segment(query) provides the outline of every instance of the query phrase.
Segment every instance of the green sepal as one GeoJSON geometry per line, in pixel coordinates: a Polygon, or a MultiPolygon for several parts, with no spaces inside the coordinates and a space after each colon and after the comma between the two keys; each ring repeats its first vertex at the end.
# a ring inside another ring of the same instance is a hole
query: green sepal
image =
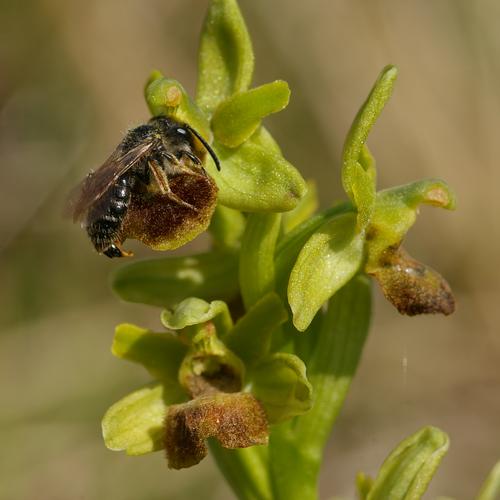
{"type": "Polygon", "coordinates": [[[247,212],[282,212],[294,209],[307,191],[306,183],[296,168],[284,159],[282,155],[266,145],[271,139],[259,130],[256,134],[237,148],[229,148],[217,143],[213,145],[222,166],[221,172],[217,172],[211,163],[207,164],[207,171],[214,179],[219,189],[218,196],[219,203],[234,209],[247,212]]]}
{"type": "Polygon", "coordinates": [[[181,330],[187,327],[206,323],[209,321],[213,322],[218,335],[224,335],[231,329],[233,325],[227,304],[221,300],[216,300],[209,303],[201,299],[194,297],[189,297],[182,301],[172,310],[164,310],[161,314],[161,319],[162,323],[166,328],[174,330],[181,330]]]}
{"type": "Polygon", "coordinates": [[[210,222],[209,231],[212,236],[214,244],[218,249],[227,250],[238,250],[241,245],[241,241],[245,228],[246,221],[244,215],[238,211],[221,205],[217,205],[210,222]]]}
{"type": "Polygon", "coordinates": [[[233,328],[224,340],[227,346],[244,361],[247,366],[251,366],[268,354],[271,343],[271,337],[273,332],[288,319],[288,314],[282,302],[276,294],[272,292],[263,297],[251,307],[245,315],[239,319],[233,328]]]}
{"type": "Polygon", "coordinates": [[[121,324],[116,327],[111,350],[116,357],[138,363],[143,365],[153,377],[165,383],[173,383],[177,382],[178,369],[187,351],[187,347],[177,336],[170,332],[156,333],[131,324],[121,324]]]}
{"type": "Polygon", "coordinates": [[[150,111],[153,116],[167,116],[176,120],[182,123],[186,123],[203,136],[207,141],[211,142],[212,138],[212,133],[210,129],[210,125],[203,113],[196,105],[179,82],[173,79],[165,78],[159,71],[154,71],[151,75],[145,87],[145,98],[150,111]]]}
{"type": "Polygon", "coordinates": [[[500,496],[500,462],[497,462],[485,480],[475,500],[497,500],[500,496]]]}
{"type": "Polygon", "coordinates": [[[367,272],[371,272],[380,265],[380,260],[384,251],[390,247],[398,246],[410,228],[415,222],[419,206],[423,204],[444,208],[452,211],[456,205],[456,198],[450,187],[443,181],[439,179],[425,179],[381,191],[377,195],[375,209],[368,232],[367,241],[368,258],[367,267],[367,272]]]}
{"type": "Polygon", "coordinates": [[[275,269],[274,258],[276,242],[279,235],[281,215],[272,213],[270,214],[249,214],[242,242],[242,248],[240,253],[239,276],[241,294],[246,310],[264,295],[275,288],[275,269]]]}
{"type": "Polygon", "coordinates": [[[307,180],[307,191],[305,195],[293,210],[283,213],[282,220],[282,229],[284,234],[286,234],[302,223],[310,218],[316,211],[319,205],[316,183],[312,180],[307,180]]]}
{"type": "Polygon", "coordinates": [[[449,438],[445,433],[434,427],[428,426],[403,441],[395,448],[384,462],[367,497],[367,500],[417,500],[421,498],[429,484],[449,446],[449,438]]]}
{"type": "Polygon", "coordinates": [[[312,387],[306,376],[306,368],[302,360],[293,354],[281,353],[276,353],[261,361],[254,369],[252,375],[252,392],[263,405],[270,424],[279,423],[306,412],[312,407],[312,387]]]}
{"type": "Polygon", "coordinates": [[[164,423],[168,405],[182,401],[183,393],[179,385],[166,386],[162,384],[155,384],[140,389],[128,395],[110,407],[104,416],[102,422],[102,431],[105,444],[108,449],[116,451],[124,451],[129,455],[140,455],[164,449],[164,438],[165,434],[164,423]]]}
{"type": "Polygon", "coordinates": [[[234,94],[219,105],[213,115],[211,124],[215,139],[224,146],[234,148],[240,145],[250,137],[259,127],[263,118],[273,113],[279,112],[288,105],[290,94],[288,84],[284,81],[278,80],[250,90],[234,94]]]}
{"type": "Polygon", "coordinates": [[[221,102],[235,93],[247,90],[252,79],[254,64],[254,56],[251,41],[247,29],[236,0],[212,0],[208,10],[201,36],[198,59],[198,78],[196,102],[206,113],[211,114],[221,102]]]}
{"type": "Polygon", "coordinates": [[[342,175],[342,181],[344,189],[357,208],[359,216],[358,226],[361,231],[368,224],[374,207],[376,174],[374,162],[365,144],[366,140],[371,129],[390,96],[397,76],[397,69],[393,66],[385,66],[374,85],[367,99],[357,114],[349,131],[343,148],[342,175]]]}
{"type": "Polygon", "coordinates": [[[328,221],[341,214],[354,211],[352,204],[349,202],[344,202],[315,215],[301,223],[288,233],[286,233],[277,245],[275,256],[276,289],[281,296],[285,297],[289,278],[292,269],[302,248],[315,231],[328,221]]]}
{"type": "Polygon", "coordinates": [[[363,258],[364,234],[356,232],[356,218],[354,214],[348,213],[339,216],[325,223],[313,234],[301,250],[291,273],[288,288],[288,299],[293,315],[294,326],[300,331],[306,330],[317,312],[325,302],[353,277],[360,268],[363,258]]]}
{"type": "Polygon", "coordinates": [[[161,307],[173,307],[186,297],[195,296],[208,301],[218,299],[229,301],[238,295],[238,256],[231,252],[209,252],[192,256],[170,257],[133,262],[117,269],[112,276],[112,288],[119,297],[129,302],[143,303],[161,307]]]}

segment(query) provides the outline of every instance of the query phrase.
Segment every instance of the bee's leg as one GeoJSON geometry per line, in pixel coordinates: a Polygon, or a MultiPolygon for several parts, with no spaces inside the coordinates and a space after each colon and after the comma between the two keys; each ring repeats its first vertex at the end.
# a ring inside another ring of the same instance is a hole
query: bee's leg
{"type": "Polygon", "coordinates": [[[188,208],[195,211],[199,211],[196,207],[184,201],[174,193],[171,191],[167,177],[163,169],[155,162],[147,162],[150,168],[154,178],[161,192],[166,195],[171,199],[179,204],[188,208]]]}
{"type": "Polygon", "coordinates": [[[111,245],[102,253],[110,258],[113,258],[130,257],[134,255],[133,252],[127,251],[126,251],[122,248],[120,243],[115,243],[111,245]]]}

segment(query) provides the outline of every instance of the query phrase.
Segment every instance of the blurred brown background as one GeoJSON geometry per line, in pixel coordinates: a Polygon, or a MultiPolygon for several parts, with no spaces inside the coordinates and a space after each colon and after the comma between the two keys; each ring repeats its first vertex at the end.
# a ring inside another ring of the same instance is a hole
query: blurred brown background
{"type": "MultiPolygon", "coordinates": [[[[354,498],[354,476],[359,469],[374,474],[393,444],[428,423],[448,431],[452,444],[426,498],[448,495],[460,499],[471,499],[493,463],[500,458],[500,413],[499,256],[500,174],[496,163],[500,112],[500,3],[495,0],[437,0],[432,2],[387,0],[314,0],[307,2],[240,0],[256,49],[256,85],[281,77],[289,82],[293,94],[289,109],[267,121],[289,160],[310,177],[317,178],[323,206],[342,196],[339,180],[339,154],[347,128],[381,68],[388,63],[398,64],[401,73],[395,92],[368,142],[378,161],[380,188],[428,176],[444,178],[457,190],[460,205],[456,213],[424,208],[405,245],[415,257],[443,272],[458,295],[458,311],[451,317],[402,318],[375,290],[374,322],[361,367],[328,448],[322,479],[322,497],[354,498]]],[[[13,500],[105,499],[112,500],[176,498],[232,499],[210,459],[191,471],[169,472],[161,454],[132,458],[105,450],[100,438],[100,419],[107,406],[148,379],[139,368],[112,358],[109,349],[115,323],[127,321],[156,326],[159,310],[120,303],[108,289],[108,273],[120,263],[96,256],[82,231],[59,217],[66,191],[107,156],[128,128],[148,120],[141,88],[151,69],[158,68],[194,92],[198,36],[207,0],[89,0],[85,2],[48,0],[0,1],[0,275],[1,279],[0,392],[0,499],[13,500]]],[[[203,237],[182,250],[188,252],[207,243],[203,237]]],[[[140,257],[151,253],[136,246],[140,257]]]]}

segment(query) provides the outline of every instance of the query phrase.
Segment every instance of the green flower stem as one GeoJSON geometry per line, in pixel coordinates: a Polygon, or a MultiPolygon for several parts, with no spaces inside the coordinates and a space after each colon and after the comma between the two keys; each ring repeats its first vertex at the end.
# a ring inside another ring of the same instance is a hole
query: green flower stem
{"type": "Polygon", "coordinates": [[[247,309],[257,302],[261,297],[275,288],[274,256],[276,243],[279,234],[282,215],[273,213],[265,214],[254,213],[248,216],[246,227],[242,242],[242,247],[240,256],[239,273],[240,286],[244,304],[247,309]]]}
{"type": "Polygon", "coordinates": [[[275,497],[279,499],[313,500],[317,498],[317,479],[322,460],[323,450],[335,420],[341,408],[358,364],[367,334],[370,320],[371,298],[370,284],[367,277],[358,275],[334,295],[329,304],[328,310],[323,320],[315,348],[308,362],[308,377],[313,386],[313,407],[308,413],[292,422],[276,428],[271,434],[270,447],[270,459],[275,497]]]}
{"type": "Polygon", "coordinates": [[[219,468],[239,500],[271,500],[273,497],[271,491],[267,461],[267,448],[261,446],[239,449],[226,449],[221,447],[219,443],[214,440],[209,440],[209,446],[212,454],[219,468]]]}

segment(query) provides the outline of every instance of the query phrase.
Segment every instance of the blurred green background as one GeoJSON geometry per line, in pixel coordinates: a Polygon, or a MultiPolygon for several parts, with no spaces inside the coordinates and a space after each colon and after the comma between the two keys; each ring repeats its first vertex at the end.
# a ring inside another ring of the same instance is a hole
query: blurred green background
{"type": "MultiPolygon", "coordinates": [[[[456,292],[459,310],[451,317],[402,318],[382,297],[376,286],[373,328],[357,376],[328,448],[321,481],[323,497],[354,497],[354,476],[359,469],[373,475],[394,444],[427,423],[438,426],[449,432],[452,445],[426,497],[448,495],[460,499],[471,499],[493,463],[500,458],[500,360],[499,309],[500,175],[497,158],[500,106],[500,3],[496,0],[407,0],[312,0],[308,2],[239,0],[257,52],[256,85],[282,77],[289,82],[293,95],[288,109],[267,121],[289,160],[307,176],[317,179],[323,207],[343,196],[339,181],[339,153],[347,128],[381,68],[388,63],[399,65],[400,77],[393,97],[368,141],[379,166],[379,186],[383,188],[427,176],[444,178],[458,191],[458,212],[424,209],[405,244],[412,255],[442,272],[456,292]]],[[[108,275],[120,263],[95,255],[83,231],[59,216],[68,189],[106,158],[127,129],[148,120],[141,89],[151,69],[157,68],[194,91],[198,36],[208,1],[204,0],[88,0],[84,2],[48,0],[0,1],[0,304],[0,496],[1,500],[232,498],[210,459],[189,471],[169,471],[161,454],[132,458],[105,450],[100,438],[100,418],[109,405],[148,379],[140,368],[114,359],[109,350],[115,324],[123,320],[158,327],[158,309],[122,303],[109,292],[108,275]]],[[[189,253],[208,244],[205,235],[181,250],[189,253]]],[[[140,257],[154,253],[132,244],[140,257]]]]}

